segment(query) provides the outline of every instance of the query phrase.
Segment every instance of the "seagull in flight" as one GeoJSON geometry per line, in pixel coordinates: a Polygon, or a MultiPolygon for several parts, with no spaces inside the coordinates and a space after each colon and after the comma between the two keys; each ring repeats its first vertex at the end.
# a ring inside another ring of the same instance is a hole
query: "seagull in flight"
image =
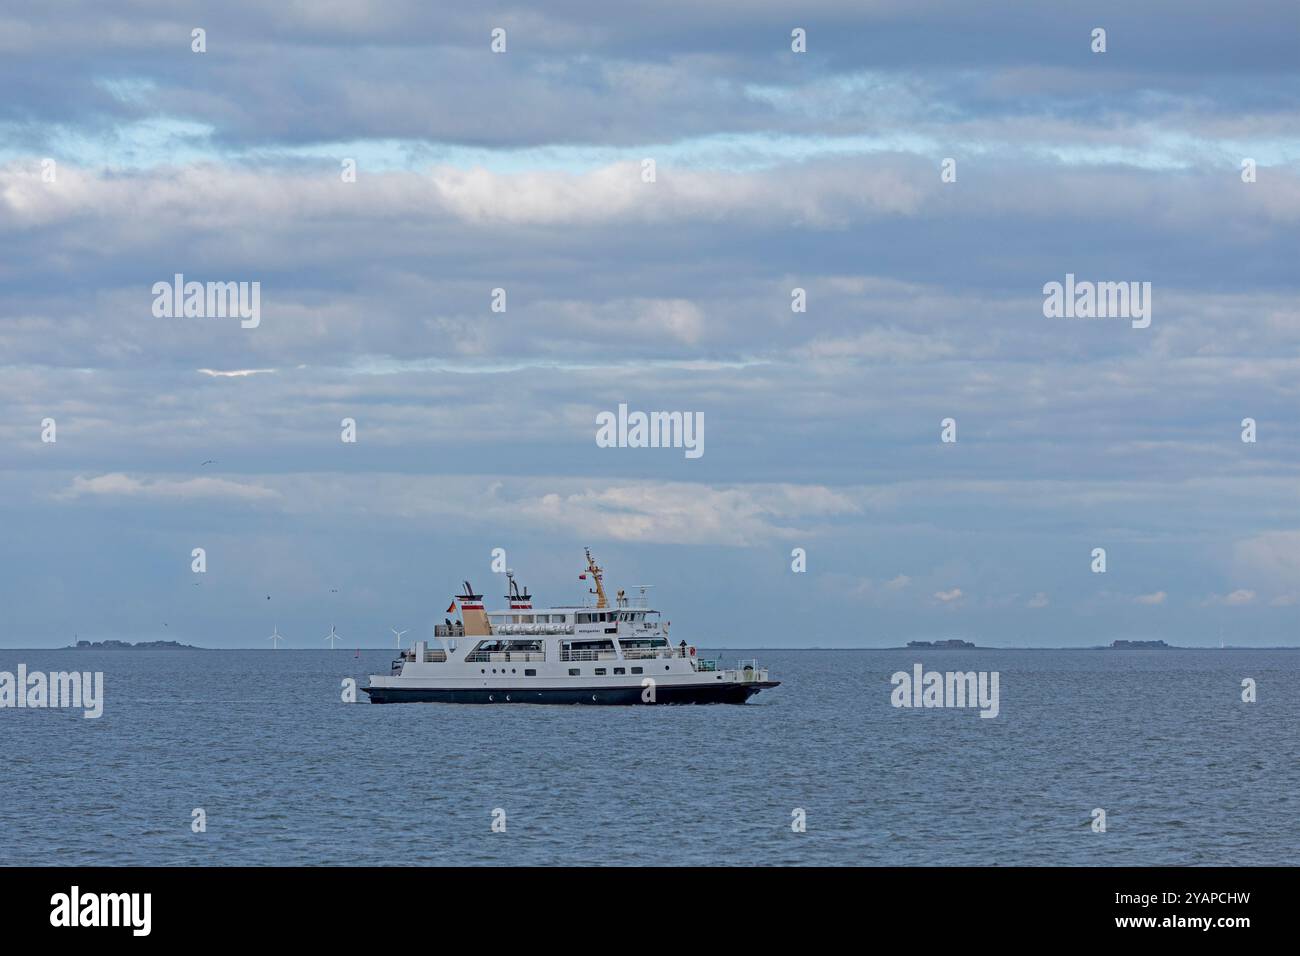
{"type": "Polygon", "coordinates": [[[216,460],[209,459],[201,463],[201,467],[211,464],[217,463],[216,460]]]}

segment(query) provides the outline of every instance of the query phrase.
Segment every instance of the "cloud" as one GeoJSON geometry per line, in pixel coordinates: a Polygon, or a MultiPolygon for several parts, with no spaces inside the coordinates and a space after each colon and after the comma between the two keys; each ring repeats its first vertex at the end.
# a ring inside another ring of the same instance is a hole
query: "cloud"
{"type": "Polygon", "coordinates": [[[1232,566],[1240,573],[1279,587],[1291,585],[1300,578],[1300,530],[1274,530],[1264,532],[1236,542],[1233,547],[1232,566]]]}
{"type": "Polygon", "coordinates": [[[947,604],[960,600],[963,596],[963,591],[959,588],[953,588],[946,591],[938,591],[933,594],[933,598],[940,603],[947,604]]]}
{"type": "Polygon", "coordinates": [[[1138,596],[1134,598],[1134,603],[1145,605],[1161,605],[1165,603],[1167,598],[1167,593],[1163,590],[1152,593],[1138,596]]]}
{"type": "Polygon", "coordinates": [[[278,370],[272,368],[232,370],[222,371],[205,368],[199,368],[197,372],[213,377],[230,377],[235,378],[252,376],[253,375],[274,373],[278,370]]]}
{"type": "Polygon", "coordinates": [[[1253,603],[1256,597],[1256,591],[1244,589],[1237,589],[1224,596],[1212,595],[1205,603],[1210,605],[1241,606],[1253,603]]]}
{"type": "Polygon", "coordinates": [[[1050,602],[1047,595],[1043,592],[1037,592],[1033,597],[1029,599],[1025,606],[1029,608],[1040,608],[1047,607],[1050,602]]]}
{"type": "Polygon", "coordinates": [[[701,483],[565,478],[517,478],[497,476],[415,476],[370,472],[360,475],[333,473],[302,473],[260,476],[256,484],[217,478],[134,477],[120,472],[73,479],[58,498],[221,499],[264,507],[269,504],[287,514],[339,522],[338,501],[366,501],[366,521],[387,520],[401,526],[438,527],[453,518],[464,527],[493,528],[508,524],[532,530],[559,531],[574,527],[585,528],[584,536],[597,540],[739,547],[824,533],[823,520],[856,513],[861,507],[851,496],[824,487],[787,484],[711,485],[701,483]]]}
{"type": "MultiPolygon", "coordinates": [[[[622,541],[740,546],[756,545],[771,539],[790,539],[814,534],[816,518],[855,513],[859,506],[847,496],[827,488],[787,485],[726,486],[718,487],[682,482],[588,482],[580,490],[525,493],[509,509],[524,520],[542,523],[554,529],[573,527],[600,528],[600,536],[622,541]]],[[[569,487],[578,484],[570,479],[556,483],[569,487]]]]}
{"type": "Polygon", "coordinates": [[[203,499],[225,499],[252,502],[279,498],[277,491],[257,485],[218,478],[206,477],[176,480],[172,479],[140,479],[118,472],[87,478],[78,476],[55,497],[65,499],[73,499],[85,497],[110,497],[155,498],[180,500],[203,499]]]}

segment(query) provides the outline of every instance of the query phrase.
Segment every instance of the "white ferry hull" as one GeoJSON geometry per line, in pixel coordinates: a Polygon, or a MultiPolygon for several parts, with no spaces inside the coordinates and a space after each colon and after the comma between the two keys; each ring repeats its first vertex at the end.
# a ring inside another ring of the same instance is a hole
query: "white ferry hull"
{"type": "Polygon", "coordinates": [[[373,686],[362,688],[374,703],[422,702],[486,704],[520,703],[541,704],[630,705],[709,704],[742,704],[762,689],[778,686],[779,681],[719,682],[710,683],[658,685],[651,700],[642,686],[618,687],[605,686],[579,687],[520,688],[482,687],[476,688],[373,686]]]}

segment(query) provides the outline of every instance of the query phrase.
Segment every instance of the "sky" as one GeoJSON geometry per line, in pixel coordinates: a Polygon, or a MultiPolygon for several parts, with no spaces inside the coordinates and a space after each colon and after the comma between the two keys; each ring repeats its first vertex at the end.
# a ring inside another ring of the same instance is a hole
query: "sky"
{"type": "Polygon", "coordinates": [[[974,4],[924,1],[475,4],[469,11],[424,2],[68,2],[0,9],[0,647],[57,647],[78,639],[179,640],[211,647],[267,647],[273,626],[296,648],[321,648],[332,625],[348,646],[394,646],[390,627],[426,635],[466,577],[498,607],[507,582],[490,567],[496,547],[539,603],[581,603],[583,547],[590,545],[612,588],[646,584],[677,635],[705,647],[880,647],[949,637],[1002,646],[1096,646],[1120,637],[1207,646],[1300,644],[1300,7],[1290,0],[974,4]],[[619,407],[703,416],[705,452],[598,445],[596,416],[619,407]],[[1150,282],[1151,323],[1044,316],[1045,283],[1150,282]],[[194,282],[259,282],[260,319],[155,316],[153,286],[178,274],[194,282]]]}

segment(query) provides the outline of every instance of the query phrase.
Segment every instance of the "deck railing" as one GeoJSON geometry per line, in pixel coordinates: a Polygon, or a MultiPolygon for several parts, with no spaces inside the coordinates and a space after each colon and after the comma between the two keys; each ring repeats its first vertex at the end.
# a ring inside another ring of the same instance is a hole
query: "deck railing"
{"type": "Polygon", "coordinates": [[[623,646],[623,656],[627,659],[653,659],[677,656],[673,649],[661,647],[623,646]]]}
{"type": "Polygon", "coordinates": [[[473,652],[466,657],[467,662],[491,663],[528,662],[545,661],[545,655],[544,650],[480,651],[473,652]]]}
{"type": "Polygon", "coordinates": [[[515,635],[564,634],[574,633],[574,625],[550,624],[492,624],[492,634],[515,635]]]}
{"type": "Polygon", "coordinates": [[[615,660],[617,654],[611,649],[596,650],[578,649],[566,649],[562,648],[560,657],[561,661],[592,661],[615,660]]]}

